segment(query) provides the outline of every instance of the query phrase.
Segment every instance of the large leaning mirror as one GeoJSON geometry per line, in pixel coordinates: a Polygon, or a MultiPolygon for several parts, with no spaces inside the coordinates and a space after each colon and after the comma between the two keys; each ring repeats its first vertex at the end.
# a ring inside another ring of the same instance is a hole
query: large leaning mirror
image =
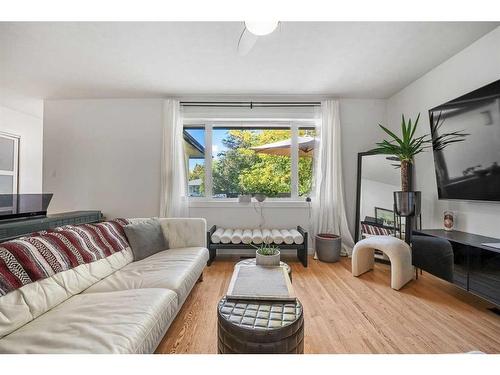
{"type": "Polygon", "coordinates": [[[357,190],[355,240],[358,241],[372,235],[395,235],[401,238],[401,230],[404,234],[404,222],[402,225],[400,218],[394,215],[393,204],[394,206],[393,192],[401,190],[400,183],[401,176],[399,168],[396,167],[400,162],[386,155],[376,154],[370,152],[358,153],[357,190]]]}

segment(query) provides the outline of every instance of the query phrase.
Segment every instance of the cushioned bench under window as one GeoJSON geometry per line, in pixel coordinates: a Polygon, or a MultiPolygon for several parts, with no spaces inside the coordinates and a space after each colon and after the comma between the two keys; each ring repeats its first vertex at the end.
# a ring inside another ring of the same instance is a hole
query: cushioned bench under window
{"type": "Polygon", "coordinates": [[[297,256],[304,266],[307,267],[307,232],[299,226],[295,229],[233,229],[214,226],[207,232],[207,245],[210,252],[209,266],[215,258],[217,253],[217,249],[254,249],[253,245],[259,245],[263,243],[276,245],[281,249],[297,249],[297,256]]]}

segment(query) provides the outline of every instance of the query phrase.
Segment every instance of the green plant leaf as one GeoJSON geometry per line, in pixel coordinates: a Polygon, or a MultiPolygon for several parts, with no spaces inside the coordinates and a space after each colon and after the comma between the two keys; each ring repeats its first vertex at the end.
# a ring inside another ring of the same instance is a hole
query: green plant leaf
{"type": "Polygon", "coordinates": [[[404,139],[404,143],[407,144],[411,141],[411,137],[410,136],[412,128],[412,122],[411,118],[409,118],[407,123],[406,128],[404,139]]]}
{"type": "Polygon", "coordinates": [[[386,140],[376,143],[377,147],[373,151],[380,154],[394,155],[400,160],[412,163],[414,156],[424,151],[424,150],[430,146],[428,145],[431,141],[428,134],[422,135],[424,136],[415,137],[416,132],[420,117],[419,113],[414,122],[410,117],[407,121],[402,113],[401,122],[401,137],[400,137],[387,128],[380,124],[379,125],[383,131],[391,137],[390,140],[386,140]]]}
{"type": "Polygon", "coordinates": [[[405,122],[404,115],[402,115],[401,128],[403,141],[404,140],[406,139],[407,128],[405,122]]]}
{"type": "Polygon", "coordinates": [[[414,124],[414,126],[412,130],[409,138],[412,139],[415,134],[419,120],[420,116],[420,113],[418,113],[416,120],[414,124]]]}
{"type": "Polygon", "coordinates": [[[403,141],[396,135],[391,131],[382,125],[379,124],[380,127],[398,143],[402,146],[403,145],[403,141]]]}

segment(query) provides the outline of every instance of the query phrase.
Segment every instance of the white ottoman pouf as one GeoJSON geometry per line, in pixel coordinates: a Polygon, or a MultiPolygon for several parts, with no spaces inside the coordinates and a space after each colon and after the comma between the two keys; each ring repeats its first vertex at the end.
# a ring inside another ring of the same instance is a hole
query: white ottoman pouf
{"type": "Polygon", "coordinates": [[[413,279],[413,270],[411,254],[411,248],[403,241],[397,238],[390,236],[372,236],[357,242],[353,249],[352,258],[352,272],[353,276],[359,276],[364,273],[373,269],[374,265],[374,249],[381,251],[389,258],[391,265],[391,288],[398,290],[413,279]]]}

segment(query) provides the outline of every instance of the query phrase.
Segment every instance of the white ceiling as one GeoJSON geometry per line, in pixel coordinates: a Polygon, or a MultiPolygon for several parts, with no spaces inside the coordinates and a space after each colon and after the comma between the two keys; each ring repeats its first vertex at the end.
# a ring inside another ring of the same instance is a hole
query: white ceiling
{"type": "Polygon", "coordinates": [[[325,95],[344,97],[387,98],[496,27],[499,23],[472,22],[450,23],[302,22],[284,22],[276,32],[259,40],[253,50],[246,57],[238,56],[236,47],[244,23],[224,22],[94,23],[5,23],[0,23],[0,85],[25,95],[42,98],[143,97],[174,95],[325,95]]]}

